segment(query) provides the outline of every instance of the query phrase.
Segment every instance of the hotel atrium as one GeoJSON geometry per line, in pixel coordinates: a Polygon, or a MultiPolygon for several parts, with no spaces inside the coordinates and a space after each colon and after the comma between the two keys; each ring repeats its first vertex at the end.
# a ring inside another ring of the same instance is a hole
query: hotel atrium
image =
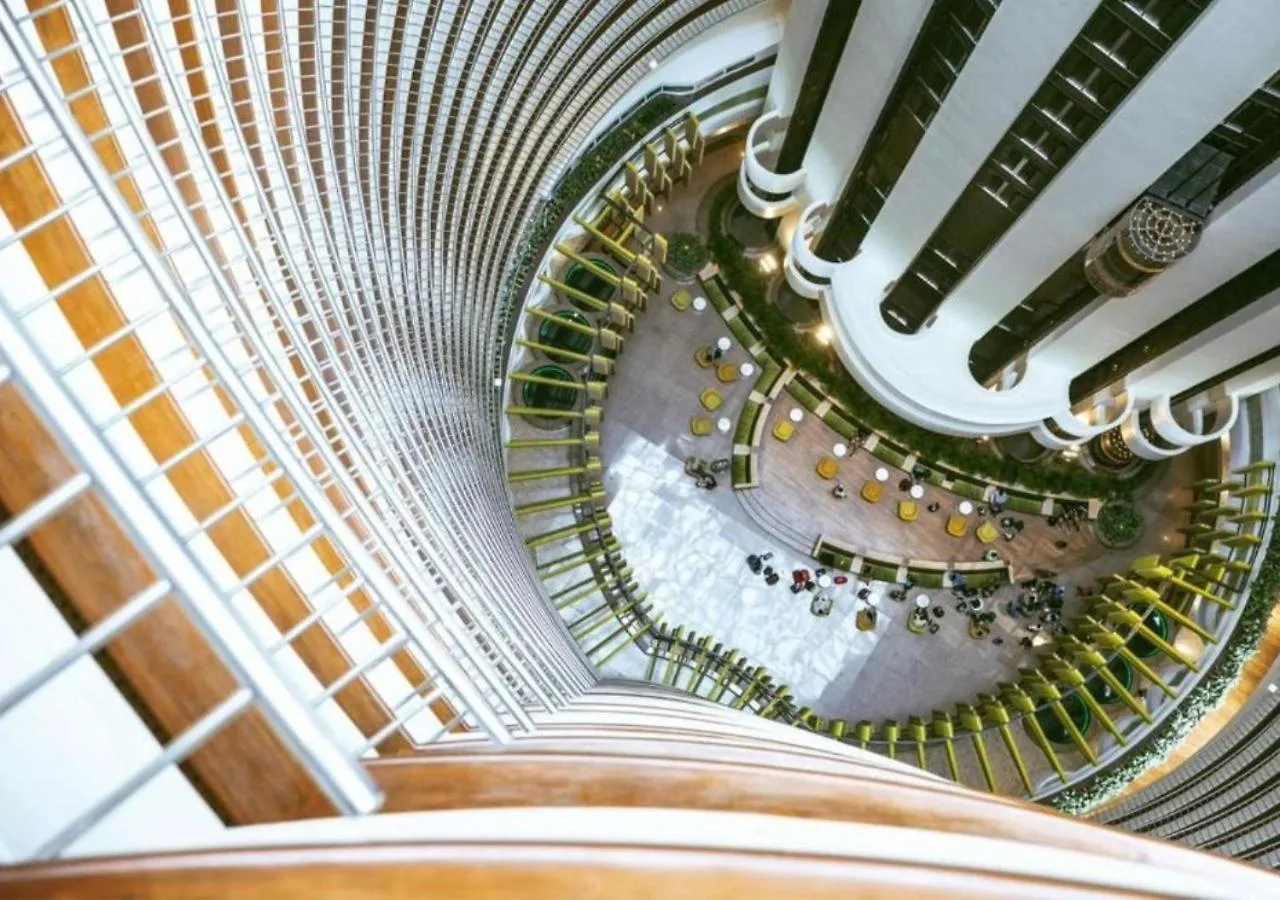
{"type": "Polygon", "coordinates": [[[0,896],[468,897],[1280,897],[1280,479],[1280,0],[2,0],[0,31],[0,896]]]}

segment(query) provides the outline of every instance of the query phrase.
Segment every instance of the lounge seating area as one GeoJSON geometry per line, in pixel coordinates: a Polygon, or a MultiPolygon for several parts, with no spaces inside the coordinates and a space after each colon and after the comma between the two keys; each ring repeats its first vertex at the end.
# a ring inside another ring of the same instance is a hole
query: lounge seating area
{"type": "MultiPolygon", "coordinates": [[[[1261,556],[1261,531],[1273,510],[1274,463],[1264,461],[1237,470],[1237,479],[1206,479],[1195,486],[1197,498],[1187,510],[1192,516],[1188,549],[1168,556],[1150,555],[1134,558],[1126,570],[1098,580],[1081,613],[1067,622],[1067,633],[1038,651],[1036,665],[1022,668],[1017,681],[995,684],[971,703],[957,703],[953,712],[933,710],[930,718],[911,716],[921,727],[902,730],[897,721],[839,723],[808,715],[805,725],[830,734],[848,735],[862,747],[896,758],[904,733],[915,749],[917,765],[949,778],[1000,793],[1020,793],[1040,798],[1072,783],[1075,778],[1123,757],[1157,721],[1155,711],[1187,697],[1194,677],[1223,643],[1261,556]],[[977,785],[965,775],[967,768],[982,777],[977,785]],[[1179,631],[1193,636],[1191,641],[1178,638],[1179,631]]],[[[882,564],[862,561],[863,577],[897,581],[908,578],[921,587],[938,587],[949,582],[946,573],[927,574],[908,564],[893,571],[882,564]]],[[[858,566],[845,549],[823,538],[813,551],[827,566],[858,566]]],[[[1069,810],[1095,795],[1088,789],[1063,794],[1069,810]]],[[[922,635],[926,620],[912,613],[906,630],[922,635]]],[[[965,572],[965,585],[976,588],[981,572],[965,572]]],[[[971,618],[969,628],[982,627],[971,618]]]]}

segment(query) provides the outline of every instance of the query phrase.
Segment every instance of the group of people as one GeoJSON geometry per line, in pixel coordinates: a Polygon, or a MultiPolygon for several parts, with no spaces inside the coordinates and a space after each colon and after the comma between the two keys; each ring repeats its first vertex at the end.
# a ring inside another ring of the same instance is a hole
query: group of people
{"type": "Polygon", "coordinates": [[[1034,637],[1042,632],[1056,636],[1066,635],[1068,629],[1061,619],[1066,596],[1065,587],[1049,578],[1038,576],[1020,583],[1022,592],[1013,600],[1006,604],[1005,611],[1020,622],[1024,634],[1021,640],[1022,646],[1031,647],[1034,637]]]}
{"type": "MultiPolygon", "coordinates": [[[[996,617],[996,613],[986,608],[986,601],[996,593],[996,587],[990,585],[979,588],[969,587],[964,572],[953,572],[950,577],[952,597],[956,600],[955,611],[968,617],[968,633],[975,639],[985,639],[989,634],[996,617]]],[[[1002,644],[1004,639],[997,636],[992,643],[1002,644]]]]}
{"type": "Polygon", "coordinates": [[[1047,522],[1050,526],[1065,530],[1080,531],[1081,523],[1088,520],[1088,508],[1087,504],[1076,501],[1062,503],[1057,512],[1047,517],[1047,522]]]}
{"type": "MultiPolygon", "coordinates": [[[[824,617],[830,615],[834,605],[832,598],[825,592],[819,590],[817,580],[828,574],[828,568],[818,568],[813,571],[803,568],[797,568],[791,572],[792,581],[788,588],[794,594],[808,592],[814,595],[810,603],[810,611],[814,616],[824,617]]],[[[773,557],[772,551],[748,555],[746,562],[750,571],[755,575],[761,576],[767,585],[776,585],[781,579],[781,575],[769,562],[773,557]]],[[[847,584],[848,578],[844,575],[835,575],[832,580],[835,585],[847,584]]]]}

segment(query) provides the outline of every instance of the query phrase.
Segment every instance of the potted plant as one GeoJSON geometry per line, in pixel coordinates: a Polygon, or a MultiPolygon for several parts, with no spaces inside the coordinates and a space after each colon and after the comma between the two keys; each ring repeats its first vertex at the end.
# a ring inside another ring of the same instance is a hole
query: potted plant
{"type": "Polygon", "coordinates": [[[669,237],[665,267],[675,280],[683,282],[692,281],[696,275],[709,261],[709,251],[697,235],[687,232],[678,232],[669,237]]]}
{"type": "Polygon", "coordinates": [[[1109,548],[1118,549],[1133,545],[1141,538],[1144,528],[1142,517],[1130,501],[1121,499],[1109,500],[1103,505],[1094,524],[1094,531],[1100,543],[1109,548]]]}

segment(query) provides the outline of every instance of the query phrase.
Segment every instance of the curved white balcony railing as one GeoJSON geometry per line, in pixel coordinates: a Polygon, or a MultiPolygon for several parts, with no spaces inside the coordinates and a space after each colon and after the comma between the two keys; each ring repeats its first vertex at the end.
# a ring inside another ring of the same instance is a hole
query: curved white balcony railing
{"type": "Polygon", "coordinates": [[[1114,428],[1129,420],[1134,412],[1134,397],[1127,392],[1113,399],[1121,402],[1112,415],[1107,415],[1105,409],[1098,412],[1093,423],[1085,421],[1069,409],[1047,418],[1030,433],[1041,445],[1050,449],[1059,450],[1077,446],[1114,428]]]}
{"type": "Polygon", "coordinates": [[[764,114],[755,120],[749,128],[739,178],[739,194],[743,203],[753,214],[766,218],[778,218],[795,207],[797,201],[791,194],[804,183],[806,172],[803,166],[791,173],[781,174],[772,171],[766,161],[774,159],[785,132],[787,120],[775,110],[764,114]]]}
{"type": "Polygon", "coordinates": [[[759,195],[749,182],[745,167],[739,167],[738,178],[738,192],[739,198],[745,208],[754,215],[766,219],[779,219],[795,206],[794,198],[790,197],[779,200],[769,200],[759,195]]]}
{"type": "Polygon", "coordinates": [[[789,284],[796,292],[811,299],[817,299],[829,282],[838,264],[821,258],[812,251],[809,242],[821,232],[826,223],[825,217],[831,206],[823,202],[814,202],[805,208],[801,214],[792,235],[784,262],[784,270],[789,284]]]}
{"type": "MultiPolygon", "coordinates": [[[[1172,409],[1171,399],[1167,394],[1153,401],[1150,407],[1150,419],[1152,428],[1160,438],[1173,445],[1173,450],[1154,446],[1136,427],[1132,430],[1135,437],[1129,444],[1134,453],[1148,459],[1166,458],[1176,455],[1193,446],[1219,439],[1229,431],[1234,424],[1239,412],[1239,399],[1235,396],[1228,396],[1221,401],[1220,407],[1225,406],[1225,416],[1220,416],[1219,423],[1211,431],[1194,431],[1181,424],[1177,419],[1172,409]],[[1159,455],[1147,455],[1153,452],[1159,455]]],[[[1202,416],[1194,415],[1198,426],[1202,423],[1202,416]]],[[[1129,432],[1124,433],[1128,443],[1129,432]]]]}

